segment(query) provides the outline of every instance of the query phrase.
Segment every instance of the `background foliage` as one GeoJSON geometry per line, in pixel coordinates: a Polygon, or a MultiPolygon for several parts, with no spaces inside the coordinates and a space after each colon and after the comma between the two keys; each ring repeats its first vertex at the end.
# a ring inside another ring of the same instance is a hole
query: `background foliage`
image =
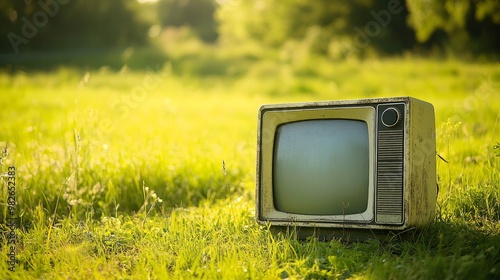
{"type": "Polygon", "coordinates": [[[451,0],[441,1],[408,0],[407,4],[410,11],[409,23],[416,31],[418,41],[422,42],[429,41],[447,45],[451,49],[462,52],[471,50],[477,53],[485,49],[491,51],[497,51],[500,44],[500,2],[495,0],[471,0],[455,1],[451,0]]]}
{"type": "Polygon", "coordinates": [[[341,58],[352,55],[361,56],[374,53],[383,54],[398,54],[410,51],[431,51],[452,52],[458,54],[498,53],[500,49],[500,2],[493,0],[431,1],[417,0],[342,0],[333,2],[325,0],[317,1],[294,0],[285,2],[261,0],[160,0],[153,2],[130,0],[121,1],[75,0],[68,1],[56,0],[24,1],[0,0],[0,23],[1,52],[10,53],[14,50],[8,38],[9,32],[22,36],[23,18],[33,23],[36,12],[44,11],[42,5],[56,4],[60,7],[54,16],[49,16],[46,24],[40,26],[38,34],[20,46],[21,51],[56,49],[91,48],[114,48],[149,44],[151,36],[157,36],[162,28],[186,26],[203,41],[212,43],[221,42],[241,45],[258,43],[261,47],[278,48],[289,48],[295,44],[306,44],[309,51],[318,54],[341,58]]]}
{"type": "Polygon", "coordinates": [[[218,24],[214,16],[217,6],[216,2],[213,0],[160,0],[157,7],[159,21],[163,27],[174,26],[178,27],[183,26],[189,26],[203,41],[210,42],[215,42],[218,36],[217,28],[218,24]]]}
{"type": "Polygon", "coordinates": [[[0,16],[0,32],[2,40],[0,51],[5,52],[13,52],[13,48],[8,38],[8,33],[13,33],[28,40],[28,42],[20,44],[19,51],[29,51],[94,48],[107,48],[126,47],[132,45],[144,45],[147,41],[147,32],[150,24],[140,17],[138,11],[139,3],[134,0],[111,0],[107,1],[91,0],[67,0],[63,1],[51,0],[30,1],[0,0],[1,9],[0,16]],[[35,35],[31,38],[23,31],[28,21],[33,27],[35,35]]]}

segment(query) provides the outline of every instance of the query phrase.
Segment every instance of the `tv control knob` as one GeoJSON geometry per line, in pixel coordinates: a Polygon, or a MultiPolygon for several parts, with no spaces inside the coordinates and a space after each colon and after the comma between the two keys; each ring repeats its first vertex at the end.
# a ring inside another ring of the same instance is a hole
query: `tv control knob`
{"type": "Polygon", "coordinates": [[[396,126],[399,122],[401,118],[401,114],[399,110],[398,109],[393,107],[389,107],[383,111],[381,116],[381,120],[384,126],[388,127],[388,128],[396,126]]]}

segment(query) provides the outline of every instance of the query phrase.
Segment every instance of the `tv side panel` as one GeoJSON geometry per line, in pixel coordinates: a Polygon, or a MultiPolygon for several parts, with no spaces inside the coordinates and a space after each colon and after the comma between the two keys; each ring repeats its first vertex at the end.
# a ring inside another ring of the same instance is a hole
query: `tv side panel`
{"type": "Polygon", "coordinates": [[[423,226],[433,220],[435,211],[437,195],[436,166],[436,147],[435,124],[435,116],[432,104],[410,97],[410,104],[408,112],[408,128],[406,132],[407,142],[407,153],[408,165],[405,171],[407,190],[405,197],[407,207],[405,212],[408,226],[423,226]]]}

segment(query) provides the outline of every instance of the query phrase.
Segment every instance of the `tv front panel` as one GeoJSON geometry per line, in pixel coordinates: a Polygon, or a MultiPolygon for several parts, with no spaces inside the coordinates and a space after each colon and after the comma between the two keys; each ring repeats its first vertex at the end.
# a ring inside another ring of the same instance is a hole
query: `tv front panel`
{"type": "Polygon", "coordinates": [[[437,194],[435,167],[435,135],[434,110],[432,104],[410,97],[264,105],[259,109],[256,196],[256,221],[278,227],[374,229],[372,230],[403,230],[424,225],[433,219],[437,194]],[[362,152],[352,147],[361,143],[362,152]]]}

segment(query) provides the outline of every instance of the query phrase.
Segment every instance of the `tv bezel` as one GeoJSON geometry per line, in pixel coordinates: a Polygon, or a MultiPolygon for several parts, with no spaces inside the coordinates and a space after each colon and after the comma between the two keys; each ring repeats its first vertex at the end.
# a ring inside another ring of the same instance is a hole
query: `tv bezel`
{"type": "Polygon", "coordinates": [[[261,134],[260,149],[260,179],[262,189],[258,190],[258,196],[260,200],[260,208],[259,215],[271,222],[283,225],[289,223],[284,221],[288,221],[293,215],[293,221],[314,226],[326,226],[334,221],[338,223],[365,224],[373,222],[374,218],[375,200],[374,196],[375,188],[375,173],[376,155],[375,143],[376,125],[376,111],[374,107],[370,106],[347,106],[343,107],[322,108],[321,110],[313,109],[267,110],[262,113],[262,127],[271,129],[261,134]],[[368,132],[369,160],[369,179],[367,188],[368,194],[367,208],[363,213],[355,214],[323,215],[316,215],[289,213],[277,210],[274,204],[273,188],[267,188],[262,186],[272,186],[273,182],[273,162],[276,131],[280,125],[284,125],[290,123],[310,120],[347,120],[362,121],[367,124],[368,132]]]}

